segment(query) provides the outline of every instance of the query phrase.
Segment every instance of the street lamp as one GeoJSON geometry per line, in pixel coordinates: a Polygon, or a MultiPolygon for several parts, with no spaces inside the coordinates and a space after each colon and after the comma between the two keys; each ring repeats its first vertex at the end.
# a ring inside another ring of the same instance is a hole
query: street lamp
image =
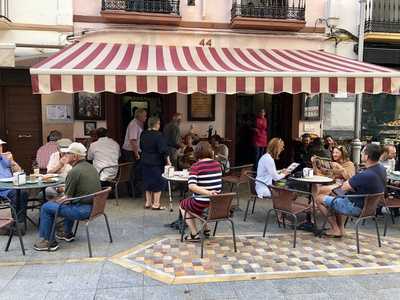
{"type": "MultiPolygon", "coordinates": [[[[353,161],[357,166],[360,162],[361,145],[362,146],[360,139],[361,133],[362,111],[362,94],[356,94],[355,121],[355,126],[354,139],[352,145],[352,155],[353,161]]],[[[366,4],[366,0],[360,0],[360,23],[359,27],[358,48],[358,61],[363,61],[364,47],[364,42],[365,20],[366,4]]]]}

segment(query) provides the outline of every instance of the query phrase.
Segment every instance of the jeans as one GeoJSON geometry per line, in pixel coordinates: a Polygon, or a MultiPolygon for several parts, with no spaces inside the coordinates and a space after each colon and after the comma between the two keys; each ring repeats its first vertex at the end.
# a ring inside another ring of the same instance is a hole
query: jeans
{"type": "Polygon", "coordinates": [[[264,147],[256,147],[256,158],[255,165],[257,165],[259,160],[265,153],[266,148],[264,147]]]}
{"type": "Polygon", "coordinates": [[[3,190],[2,189],[1,194],[10,199],[10,203],[13,208],[15,209],[17,216],[17,222],[20,223],[24,223],[26,218],[26,213],[28,197],[28,193],[21,191],[20,190],[19,199],[17,199],[17,191],[15,190],[3,190]]]}
{"type": "MultiPolygon", "coordinates": [[[[79,220],[88,219],[90,215],[92,209],[92,205],[86,204],[72,204],[68,205],[62,205],[59,211],[58,216],[64,217],[64,233],[72,233],[73,224],[75,220],[79,220]]],[[[39,236],[46,240],[53,240],[54,236],[50,237],[56,212],[61,205],[55,202],[48,202],[43,205],[41,209],[40,214],[39,236]]]]}
{"type": "Polygon", "coordinates": [[[336,211],[337,213],[346,215],[359,216],[362,210],[362,209],[358,207],[345,196],[341,197],[325,196],[324,199],[324,203],[328,206],[336,211]]]}

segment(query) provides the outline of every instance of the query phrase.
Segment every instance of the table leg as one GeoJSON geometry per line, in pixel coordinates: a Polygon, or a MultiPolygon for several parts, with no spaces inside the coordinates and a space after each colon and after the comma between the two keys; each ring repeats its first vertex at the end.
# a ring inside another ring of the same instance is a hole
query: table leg
{"type": "Polygon", "coordinates": [[[172,181],[168,180],[168,184],[169,200],[169,211],[171,212],[173,211],[172,202],[173,201],[172,198],[172,193],[171,182],[172,181]]]}

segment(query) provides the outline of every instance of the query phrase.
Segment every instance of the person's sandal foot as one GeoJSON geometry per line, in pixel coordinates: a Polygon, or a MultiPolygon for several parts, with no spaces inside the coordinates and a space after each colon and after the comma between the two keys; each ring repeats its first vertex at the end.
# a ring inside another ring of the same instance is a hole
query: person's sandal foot
{"type": "Polygon", "coordinates": [[[184,239],[185,241],[190,242],[200,242],[201,240],[198,234],[194,235],[190,234],[191,235],[186,235],[184,239]]]}
{"type": "Polygon", "coordinates": [[[153,207],[150,209],[155,210],[166,210],[166,207],[162,206],[158,206],[160,207],[153,207]]]}

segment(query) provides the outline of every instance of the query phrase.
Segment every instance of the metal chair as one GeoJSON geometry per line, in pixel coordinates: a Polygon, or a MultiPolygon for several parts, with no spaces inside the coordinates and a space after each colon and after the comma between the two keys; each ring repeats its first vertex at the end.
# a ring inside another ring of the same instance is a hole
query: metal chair
{"type": "Polygon", "coordinates": [[[0,197],[0,210],[6,209],[10,209],[11,211],[11,217],[0,217],[0,228],[4,228],[8,227],[10,228],[9,237],[6,246],[5,251],[7,252],[11,243],[13,237],[15,233],[16,232],[18,236],[22,253],[25,257],[25,250],[23,242],[22,234],[21,230],[17,224],[16,219],[17,221],[17,214],[15,209],[11,204],[11,200],[7,197],[0,197]]]}
{"type": "MultiPolygon", "coordinates": [[[[395,219],[392,210],[395,209],[399,209],[400,207],[400,199],[397,195],[393,195],[389,193],[385,198],[384,196],[383,207],[385,207],[390,213],[390,215],[386,213],[384,215],[384,231],[383,236],[386,236],[389,219],[389,215],[391,218],[394,225],[395,223],[395,219]]],[[[395,191],[399,192],[400,188],[395,186],[389,185],[387,185],[387,188],[388,192],[391,191],[395,191]]]]}
{"type": "MultiPolygon", "coordinates": [[[[282,187],[272,186],[270,184],[271,195],[273,206],[273,208],[269,209],[267,213],[266,218],[263,234],[263,237],[265,237],[267,229],[269,218],[271,213],[274,212],[278,215],[278,213],[282,213],[283,223],[285,227],[285,216],[288,215],[292,217],[294,221],[294,229],[293,244],[293,248],[296,248],[297,229],[298,223],[298,214],[310,212],[313,210],[313,205],[297,202],[295,201],[299,198],[299,194],[303,194],[307,196],[312,196],[310,193],[298,190],[295,190],[282,187]]],[[[314,203],[313,198],[312,201],[314,203]]]]}
{"type": "MultiPolygon", "coordinates": [[[[110,243],[114,242],[113,241],[108,220],[107,216],[104,212],[107,201],[108,196],[111,191],[111,187],[110,187],[93,194],[83,196],[74,198],[70,198],[63,201],[60,206],[59,206],[54,218],[56,220],[58,216],[60,209],[62,205],[68,205],[72,203],[76,203],[82,200],[93,198],[93,203],[92,210],[89,219],[77,220],[76,225],[74,232],[74,236],[75,236],[78,228],[79,222],[85,222],[86,228],[87,241],[88,243],[89,257],[92,257],[92,250],[89,232],[89,225],[91,221],[100,216],[104,216],[105,221],[109,237],[110,243]]],[[[52,235],[50,236],[54,236],[55,227],[57,222],[53,222],[52,235]]]]}
{"type": "MultiPolygon", "coordinates": [[[[383,193],[375,193],[377,194],[354,195],[346,195],[347,198],[352,199],[350,198],[364,197],[364,205],[362,210],[359,216],[345,215],[341,215],[356,218],[355,225],[356,233],[356,237],[357,253],[360,254],[359,237],[359,226],[360,222],[363,222],[368,219],[372,219],[374,221],[376,229],[378,244],[379,247],[381,247],[381,242],[380,237],[379,230],[376,218],[376,210],[379,204],[379,203],[383,203],[385,198],[383,193]]],[[[330,213],[328,217],[333,215],[336,213],[330,208],[330,213]]],[[[327,217],[322,227],[324,229],[326,224],[328,220],[327,217]]],[[[336,196],[334,200],[341,196],[336,196]]]]}
{"type": "Polygon", "coordinates": [[[230,192],[234,192],[233,191],[235,187],[235,191],[237,199],[236,207],[234,208],[240,208],[240,200],[239,189],[241,184],[244,184],[248,182],[248,178],[246,175],[247,173],[252,171],[253,169],[253,164],[246,164],[248,165],[243,165],[234,167],[230,167],[230,169],[228,175],[222,177],[223,182],[226,183],[230,184],[230,192]]]}
{"type": "Polygon", "coordinates": [[[237,252],[235,231],[233,219],[232,221],[231,216],[231,208],[233,197],[237,194],[233,193],[227,193],[208,197],[210,198],[210,205],[208,209],[208,215],[206,218],[185,210],[185,211],[181,225],[181,242],[183,242],[185,223],[186,219],[197,219],[202,222],[202,226],[199,232],[201,239],[201,258],[203,258],[203,254],[204,242],[205,238],[204,231],[207,224],[211,223],[215,223],[213,234],[215,236],[217,228],[218,222],[224,221],[228,221],[231,225],[233,241],[234,245],[234,251],[237,252]],[[191,216],[187,217],[188,213],[191,216]]]}
{"type": "Polygon", "coordinates": [[[249,190],[250,196],[247,202],[246,208],[244,216],[244,223],[247,219],[249,207],[251,202],[253,202],[251,214],[254,214],[255,206],[257,199],[270,199],[272,198],[268,197],[259,198],[256,191],[256,184],[257,182],[269,188],[265,183],[261,181],[256,179],[256,172],[249,172],[245,175],[248,179],[249,190]]]}
{"type": "Polygon", "coordinates": [[[121,163],[117,165],[105,167],[100,170],[99,175],[105,170],[110,169],[114,169],[118,168],[118,170],[117,174],[115,178],[108,181],[111,185],[114,191],[116,200],[116,204],[119,205],[119,192],[118,188],[120,183],[126,183],[131,186],[133,198],[134,196],[134,186],[132,182],[130,180],[130,174],[133,167],[134,169],[134,163],[132,162],[124,162],[126,163],[121,163]]]}

